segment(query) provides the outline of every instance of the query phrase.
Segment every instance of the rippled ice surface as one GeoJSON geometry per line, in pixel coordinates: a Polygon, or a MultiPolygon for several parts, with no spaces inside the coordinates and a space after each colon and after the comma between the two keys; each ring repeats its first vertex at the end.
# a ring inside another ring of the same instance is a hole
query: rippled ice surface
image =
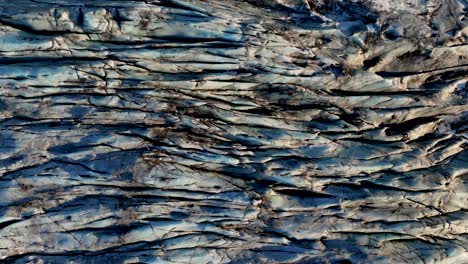
{"type": "Polygon", "coordinates": [[[467,263],[467,171],[467,114],[468,30],[466,18],[468,6],[466,0],[357,0],[238,0],[66,1],[0,0],[0,259],[8,263],[467,263]]]}

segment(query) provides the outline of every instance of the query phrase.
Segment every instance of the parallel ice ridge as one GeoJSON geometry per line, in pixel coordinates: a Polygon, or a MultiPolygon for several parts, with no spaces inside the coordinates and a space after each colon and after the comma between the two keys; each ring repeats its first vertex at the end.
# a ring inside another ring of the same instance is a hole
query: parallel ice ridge
{"type": "Polygon", "coordinates": [[[145,1],[61,0],[0,0],[0,260],[12,263],[468,263],[468,157],[467,153],[468,5],[467,0],[361,0],[149,0],[145,1]]]}

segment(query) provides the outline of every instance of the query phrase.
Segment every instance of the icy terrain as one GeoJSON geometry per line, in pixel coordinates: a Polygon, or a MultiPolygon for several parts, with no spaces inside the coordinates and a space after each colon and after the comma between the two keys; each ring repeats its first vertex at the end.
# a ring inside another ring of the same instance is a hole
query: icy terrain
{"type": "Polygon", "coordinates": [[[468,157],[467,153],[468,103],[468,2],[464,0],[307,0],[149,0],[145,1],[61,0],[0,0],[0,262],[9,263],[330,263],[468,263],[468,157]]]}

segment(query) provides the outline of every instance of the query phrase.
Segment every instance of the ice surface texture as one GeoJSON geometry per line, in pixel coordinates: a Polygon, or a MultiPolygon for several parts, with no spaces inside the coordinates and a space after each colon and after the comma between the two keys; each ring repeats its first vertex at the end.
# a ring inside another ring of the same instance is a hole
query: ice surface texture
{"type": "Polygon", "coordinates": [[[468,33],[466,0],[360,0],[149,0],[145,1],[61,0],[0,0],[0,259],[6,263],[410,263],[468,263],[468,186],[467,123],[468,33]]]}

